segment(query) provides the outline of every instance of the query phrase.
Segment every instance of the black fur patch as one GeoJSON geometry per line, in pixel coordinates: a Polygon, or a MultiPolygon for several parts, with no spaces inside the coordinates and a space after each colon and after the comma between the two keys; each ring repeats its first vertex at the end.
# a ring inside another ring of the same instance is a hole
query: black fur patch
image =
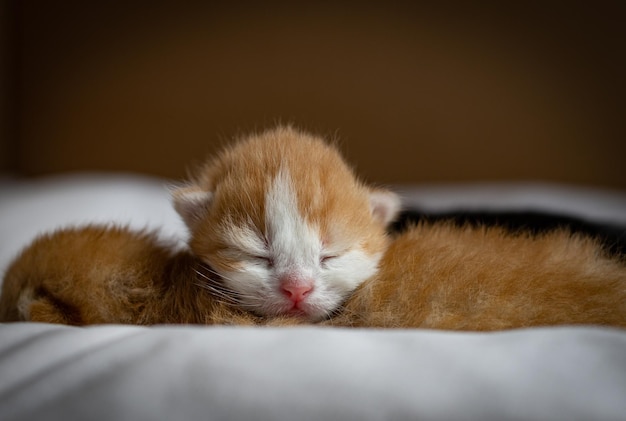
{"type": "Polygon", "coordinates": [[[412,209],[402,212],[397,220],[390,228],[390,232],[396,233],[404,231],[408,226],[421,222],[433,223],[446,221],[455,223],[459,226],[467,225],[476,226],[497,226],[515,232],[527,232],[535,235],[559,229],[566,229],[573,233],[585,235],[598,239],[610,255],[626,258],[626,227],[608,224],[591,222],[585,219],[564,215],[534,211],[504,211],[500,212],[492,211],[456,211],[437,213],[421,211],[417,209],[412,209]]]}

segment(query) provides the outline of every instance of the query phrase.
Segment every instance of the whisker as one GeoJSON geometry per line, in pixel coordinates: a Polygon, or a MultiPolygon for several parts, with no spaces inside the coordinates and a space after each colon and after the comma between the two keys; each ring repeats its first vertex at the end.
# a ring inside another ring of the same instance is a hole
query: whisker
{"type": "Polygon", "coordinates": [[[222,279],[233,282],[235,281],[215,271],[203,262],[198,262],[198,267],[193,269],[199,278],[195,284],[213,294],[218,298],[221,298],[223,303],[233,305],[245,310],[252,311],[256,311],[268,304],[263,297],[257,293],[253,294],[234,290],[227,287],[220,281],[222,279]],[[213,278],[209,275],[215,275],[217,278],[213,278]]]}
{"type": "Polygon", "coordinates": [[[235,291],[230,290],[226,288],[222,285],[215,282],[215,280],[209,277],[203,273],[195,269],[194,270],[198,275],[205,280],[210,282],[196,282],[196,285],[201,286],[204,288],[209,289],[214,292],[234,297],[237,296],[244,296],[235,291]]]}
{"type": "Polygon", "coordinates": [[[233,304],[241,304],[240,300],[218,289],[211,287],[211,286],[204,283],[195,283],[195,285],[204,289],[216,296],[216,298],[220,298],[224,299],[233,304]]]}
{"type": "Polygon", "coordinates": [[[258,309],[259,305],[253,302],[258,300],[258,297],[229,289],[220,284],[215,284],[213,279],[198,271],[196,271],[201,277],[211,282],[209,283],[201,281],[194,283],[198,286],[209,291],[213,294],[226,300],[230,303],[238,306],[242,308],[258,309]],[[251,303],[248,301],[254,301],[251,303]]]}
{"type": "Polygon", "coordinates": [[[237,291],[228,288],[221,283],[220,283],[201,272],[194,269],[197,274],[206,280],[215,288],[222,290],[227,293],[236,296],[243,298],[247,298],[252,299],[257,298],[256,295],[252,295],[237,291]]]}
{"type": "Polygon", "coordinates": [[[234,299],[238,297],[234,294],[229,291],[204,282],[196,282],[196,285],[208,290],[216,294],[218,294],[226,297],[230,297],[234,299]]]}
{"type": "Polygon", "coordinates": [[[237,300],[238,302],[242,302],[246,299],[252,297],[245,294],[238,293],[238,292],[218,287],[213,286],[203,282],[201,283],[196,283],[197,286],[200,286],[212,292],[212,293],[219,294],[223,296],[227,296],[233,300],[237,300]]]}
{"type": "Polygon", "coordinates": [[[210,281],[212,283],[216,282],[215,279],[212,278],[201,272],[196,269],[194,269],[195,273],[197,274],[208,281],[210,281]]]}
{"type": "Polygon", "coordinates": [[[218,276],[221,278],[231,281],[233,281],[233,279],[223,275],[210,268],[210,267],[203,263],[201,263],[201,268],[206,271],[210,273],[218,276]]]}

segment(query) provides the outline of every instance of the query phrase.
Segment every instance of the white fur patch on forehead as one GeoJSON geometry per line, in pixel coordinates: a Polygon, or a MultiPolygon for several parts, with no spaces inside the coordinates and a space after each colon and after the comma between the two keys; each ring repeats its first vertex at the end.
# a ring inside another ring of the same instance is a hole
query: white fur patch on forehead
{"type": "Polygon", "coordinates": [[[321,250],[321,244],[318,227],[309,225],[303,215],[299,212],[298,200],[289,171],[282,167],[273,180],[265,198],[265,217],[267,234],[277,270],[279,272],[295,271],[304,276],[313,276],[313,273],[307,273],[311,267],[316,267],[321,250]]]}

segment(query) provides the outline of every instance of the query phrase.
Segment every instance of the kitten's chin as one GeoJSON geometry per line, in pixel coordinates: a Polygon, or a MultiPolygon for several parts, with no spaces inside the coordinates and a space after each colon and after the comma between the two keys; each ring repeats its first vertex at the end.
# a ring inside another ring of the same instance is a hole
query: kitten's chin
{"type": "Polygon", "coordinates": [[[279,316],[296,317],[312,323],[321,321],[327,318],[330,310],[304,301],[297,303],[295,306],[292,302],[282,303],[278,306],[274,306],[272,310],[268,311],[261,311],[267,316],[279,316]]]}
{"type": "Polygon", "coordinates": [[[279,315],[289,316],[292,317],[296,317],[308,320],[310,316],[304,311],[300,309],[296,308],[293,308],[279,315]]]}

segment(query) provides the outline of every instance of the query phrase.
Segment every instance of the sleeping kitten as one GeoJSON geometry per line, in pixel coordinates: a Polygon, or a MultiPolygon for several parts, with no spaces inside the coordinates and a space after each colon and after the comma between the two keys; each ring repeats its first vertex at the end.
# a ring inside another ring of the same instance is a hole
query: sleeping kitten
{"type": "MultiPolygon", "coordinates": [[[[482,331],[534,326],[570,324],[590,324],[626,327],[626,267],[622,261],[604,256],[602,246],[590,238],[559,230],[533,237],[524,233],[512,234],[496,227],[459,227],[449,223],[419,224],[396,237],[381,261],[380,271],[356,290],[334,317],[321,324],[332,326],[474,330],[482,331]]],[[[233,304],[229,296],[205,265],[188,251],[172,252],[172,248],[159,243],[153,234],[135,232],[122,228],[88,227],[62,230],[39,238],[21,253],[7,270],[0,297],[0,322],[32,321],[81,325],[106,323],[149,324],[173,323],[271,325],[275,326],[305,323],[301,317],[258,317],[233,304]]]]}
{"type": "Polygon", "coordinates": [[[382,260],[378,274],[361,285],[334,318],[324,323],[335,326],[422,328],[485,331],[534,326],[572,324],[591,324],[626,327],[626,263],[619,258],[608,256],[601,245],[590,237],[560,230],[534,235],[525,232],[511,233],[500,227],[459,226],[451,222],[420,223],[395,238],[382,260]]]}
{"type": "Polygon", "coordinates": [[[395,217],[400,206],[396,195],[387,191],[371,189],[359,181],[335,149],[320,139],[289,127],[280,127],[257,136],[251,136],[223,151],[203,166],[188,184],[173,191],[174,206],[185,221],[191,233],[190,247],[194,254],[215,271],[223,281],[225,290],[238,305],[259,315],[300,315],[312,321],[323,319],[336,309],[361,282],[375,274],[379,260],[387,246],[386,227],[395,217]]]}
{"type": "MultiPolygon", "coordinates": [[[[391,192],[369,188],[359,181],[335,149],[321,139],[288,127],[279,127],[256,136],[251,136],[224,150],[203,166],[192,181],[172,191],[174,205],[191,231],[190,250],[204,264],[204,273],[215,272],[209,277],[221,279],[221,297],[257,315],[297,315],[312,321],[323,319],[336,309],[359,284],[374,274],[388,241],[385,229],[399,211],[399,199],[391,192]]],[[[145,245],[147,257],[154,260],[156,254],[165,255],[165,250],[151,245],[147,238],[139,238],[120,231],[117,235],[103,231],[97,233],[88,230],[64,233],[51,237],[58,240],[61,254],[65,243],[72,254],[75,242],[88,245],[90,240],[111,242],[110,248],[118,247],[119,239],[130,235],[132,244],[145,245]]],[[[93,294],[92,288],[101,288],[82,277],[79,270],[73,273],[78,284],[90,287],[67,297],[68,301],[81,308],[80,294],[93,294]]],[[[109,283],[121,282],[120,286],[108,285],[110,293],[126,290],[125,282],[134,283],[135,278],[119,279],[113,274],[109,283]]],[[[70,260],[60,258],[59,265],[72,261],[85,270],[90,259],[86,249],[85,261],[75,254],[70,260]]],[[[133,272],[135,265],[112,249],[110,255],[120,259],[120,266],[133,272]]],[[[119,307],[119,317],[113,314],[94,319],[124,322],[129,319],[119,307]]],[[[41,240],[35,248],[55,247],[52,241],[41,240]]],[[[41,271],[62,271],[54,267],[51,259],[41,271]]],[[[101,252],[106,249],[106,243],[94,245],[101,252]]],[[[163,264],[155,264],[155,272],[159,274],[163,264]]],[[[123,292],[112,297],[117,300],[125,296],[123,292]]],[[[141,285],[138,290],[145,294],[145,288],[141,285]]],[[[137,262],[137,268],[142,268],[142,262],[137,262]]]]}
{"type": "Polygon", "coordinates": [[[358,182],[334,149],[314,137],[282,127],[248,139],[223,152],[205,166],[189,184],[173,191],[174,203],[191,230],[190,251],[174,252],[171,247],[160,245],[152,234],[132,232],[126,229],[94,227],[65,230],[39,238],[12,263],[5,277],[0,298],[0,321],[27,320],[73,324],[116,323],[148,324],[163,323],[202,323],[271,324],[302,323],[304,318],[319,321],[335,310],[335,317],[323,324],[342,326],[385,327],[414,327],[473,330],[487,330],[555,324],[600,324],[626,327],[626,267],[623,262],[606,256],[599,242],[561,230],[536,236],[509,233],[498,227],[460,227],[447,223],[420,224],[397,236],[380,260],[388,244],[383,228],[396,216],[398,199],[391,193],[368,189],[358,182]],[[342,308],[336,308],[357,288],[342,308]]]}

